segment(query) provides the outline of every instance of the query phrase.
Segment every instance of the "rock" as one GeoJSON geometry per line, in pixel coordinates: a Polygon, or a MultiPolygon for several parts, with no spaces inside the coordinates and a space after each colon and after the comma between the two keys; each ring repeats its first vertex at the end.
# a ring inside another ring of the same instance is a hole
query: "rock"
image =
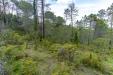
{"type": "Polygon", "coordinates": [[[7,74],[6,73],[4,66],[4,62],[0,61],[0,75],[9,75],[7,74]]]}

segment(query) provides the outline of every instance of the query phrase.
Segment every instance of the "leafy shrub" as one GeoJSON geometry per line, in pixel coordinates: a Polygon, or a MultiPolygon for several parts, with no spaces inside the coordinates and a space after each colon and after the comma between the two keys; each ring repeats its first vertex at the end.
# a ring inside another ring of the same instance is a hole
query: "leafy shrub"
{"type": "Polygon", "coordinates": [[[38,71],[37,70],[37,62],[36,62],[31,58],[24,58],[26,59],[22,59],[18,61],[13,61],[13,63],[11,64],[7,64],[7,69],[10,74],[11,75],[37,75],[38,71]],[[9,65],[10,65],[10,66],[9,67],[9,65]]]}
{"type": "Polygon", "coordinates": [[[102,71],[103,70],[103,66],[102,61],[98,55],[92,52],[85,52],[81,54],[83,55],[82,56],[81,60],[82,64],[84,64],[86,66],[94,68],[102,71]]]}
{"type": "Polygon", "coordinates": [[[57,65],[56,66],[52,73],[52,75],[72,75],[70,71],[69,65],[68,67],[65,63],[64,65],[64,62],[61,63],[57,65]]]}
{"type": "Polygon", "coordinates": [[[40,43],[39,41],[40,44],[38,45],[45,47],[47,50],[52,44],[53,43],[45,39],[43,39],[40,43]]]}
{"type": "Polygon", "coordinates": [[[99,38],[93,41],[93,45],[97,47],[98,50],[99,48],[102,52],[103,49],[108,49],[109,45],[109,39],[105,38],[99,38]]]}
{"type": "Polygon", "coordinates": [[[20,35],[20,34],[13,31],[8,30],[3,32],[1,33],[3,34],[0,34],[1,37],[0,38],[1,43],[0,44],[2,45],[11,44],[15,44],[13,45],[18,44],[22,44],[24,42],[23,38],[24,37],[20,35]]]}
{"type": "Polygon", "coordinates": [[[50,50],[49,48],[50,53],[55,54],[57,54],[59,49],[61,48],[61,44],[53,44],[52,46],[51,44],[50,50]]]}
{"type": "Polygon", "coordinates": [[[1,59],[2,59],[7,63],[5,65],[6,69],[10,75],[37,75],[38,71],[37,73],[37,62],[35,61],[25,53],[25,49],[24,45],[9,45],[1,47],[0,48],[1,53],[2,51],[1,59]]]}
{"type": "Polygon", "coordinates": [[[22,59],[21,62],[22,62],[21,65],[22,67],[19,69],[22,71],[22,75],[36,75],[37,73],[37,64],[33,59],[29,58],[25,59],[22,59]]]}
{"type": "Polygon", "coordinates": [[[77,45],[67,44],[62,45],[60,44],[55,44],[50,47],[50,52],[57,57],[59,61],[73,61],[74,57],[74,52],[75,52],[77,47],[75,46],[77,45]]]}
{"type": "Polygon", "coordinates": [[[24,52],[25,49],[24,44],[22,45],[9,45],[0,47],[1,57],[3,59],[8,62],[11,61],[20,59],[26,56],[24,52]]]}

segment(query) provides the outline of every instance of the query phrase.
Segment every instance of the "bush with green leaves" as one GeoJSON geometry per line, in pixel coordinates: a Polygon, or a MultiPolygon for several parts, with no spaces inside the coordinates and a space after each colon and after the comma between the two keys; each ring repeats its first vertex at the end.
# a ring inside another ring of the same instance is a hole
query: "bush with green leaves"
{"type": "Polygon", "coordinates": [[[2,53],[2,57],[8,57],[9,61],[11,57],[12,58],[13,58],[19,55],[22,55],[25,49],[25,45],[6,45],[8,46],[4,46],[0,47],[0,52],[2,53]],[[10,58],[9,59],[9,57],[10,57],[10,58]]]}
{"type": "Polygon", "coordinates": [[[77,46],[73,44],[62,44],[64,45],[58,44],[53,44],[50,48],[49,50],[51,54],[52,53],[59,61],[70,61],[70,62],[74,60],[74,54],[77,48],[77,46]]]}
{"type": "Polygon", "coordinates": [[[93,52],[83,52],[81,56],[81,63],[88,67],[91,67],[101,71],[103,71],[104,68],[103,65],[101,58],[95,53],[93,52]]]}
{"type": "Polygon", "coordinates": [[[37,69],[38,65],[36,61],[35,61],[31,58],[28,57],[28,58],[21,59],[17,61],[13,61],[12,65],[11,63],[6,65],[7,69],[7,71],[8,71],[10,75],[37,75],[38,74],[38,70],[37,69]],[[9,65],[10,65],[10,66],[9,67],[9,65]]]}
{"type": "Polygon", "coordinates": [[[109,46],[109,39],[107,38],[98,38],[92,42],[92,46],[93,44],[96,48],[97,49],[102,51],[103,50],[108,50],[109,46]]]}
{"type": "Polygon", "coordinates": [[[31,57],[28,55],[27,54],[25,51],[26,51],[26,47],[23,45],[6,45],[8,46],[4,46],[0,47],[0,51],[2,55],[1,55],[0,59],[1,59],[6,62],[5,65],[5,67],[7,71],[10,75],[36,75],[38,73],[37,68],[38,64],[37,61],[36,61],[31,57]]]}
{"type": "Polygon", "coordinates": [[[24,42],[23,37],[23,36],[16,32],[11,30],[7,30],[1,33],[0,34],[1,38],[0,36],[0,41],[1,41],[0,45],[12,44],[16,45],[14,44],[22,44],[24,42]]]}
{"type": "Polygon", "coordinates": [[[71,72],[70,67],[68,66],[63,62],[61,63],[58,64],[58,66],[57,64],[53,70],[52,74],[50,75],[72,75],[71,72]]]}

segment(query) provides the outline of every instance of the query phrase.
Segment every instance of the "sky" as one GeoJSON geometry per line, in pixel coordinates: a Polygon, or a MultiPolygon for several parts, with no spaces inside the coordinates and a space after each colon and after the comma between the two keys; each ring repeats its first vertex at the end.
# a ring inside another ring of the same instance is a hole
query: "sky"
{"type": "Polygon", "coordinates": [[[113,0],[61,0],[53,1],[55,0],[51,1],[53,0],[47,0],[47,2],[52,4],[50,7],[52,12],[56,13],[55,14],[55,15],[64,17],[64,9],[65,9],[69,6],[67,5],[73,1],[74,2],[76,7],[78,10],[78,14],[77,19],[81,20],[80,19],[85,15],[88,15],[92,13],[94,14],[98,13],[99,10],[103,9],[107,9],[113,2],[113,0]]]}

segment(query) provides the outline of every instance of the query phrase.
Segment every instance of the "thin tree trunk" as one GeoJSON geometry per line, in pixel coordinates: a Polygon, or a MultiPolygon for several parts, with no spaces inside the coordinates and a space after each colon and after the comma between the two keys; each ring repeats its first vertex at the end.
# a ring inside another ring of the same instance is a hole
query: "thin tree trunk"
{"type": "Polygon", "coordinates": [[[45,27],[44,14],[44,0],[41,0],[41,5],[42,9],[41,7],[42,19],[42,24],[41,22],[42,26],[42,35],[41,39],[44,39],[45,37],[45,27]]]}
{"type": "Polygon", "coordinates": [[[73,25],[73,12],[71,8],[71,19],[72,31],[72,42],[74,38],[74,36],[73,25]]]}
{"type": "Polygon", "coordinates": [[[37,39],[38,33],[38,22],[37,9],[37,0],[34,0],[33,3],[34,14],[33,12],[34,16],[34,38],[33,36],[34,42],[34,48],[36,51],[37,47],[37,41],[38,37],[37,39]]]}
{"type": "Polygon", "coordinates": [[[113,13],[111,16],[111,28],[110,37],[109,46],[109,50],[111,50],[112,46],[112,38],[113,34],[112,31],[113,33],[112,29],[113,21],[112,23],[113,17],[113,13]]]}
{"type": "Polygon", "coordinates": [[[34,12],[34,30],[35,32],[38,31],[38,22],[37,9],[37,0],[34,0],[33,4],[34,12]]]}
{"type": "Polygon", "coordinates": [[[6,12],[5,4],[4,0],[2,0],[3,8],[3,17],[4,27],[6,24],[6,15],[5,10],[6,12]]]}
{"type": "Polygon", "coordinates": [[[89,30],[88,41],[88,45],[90,45],[90,44],[91,36],[90,38],[91,34],[90,36],[91,32],[91,20],[90,22],[90,26],[89,30]]]}

